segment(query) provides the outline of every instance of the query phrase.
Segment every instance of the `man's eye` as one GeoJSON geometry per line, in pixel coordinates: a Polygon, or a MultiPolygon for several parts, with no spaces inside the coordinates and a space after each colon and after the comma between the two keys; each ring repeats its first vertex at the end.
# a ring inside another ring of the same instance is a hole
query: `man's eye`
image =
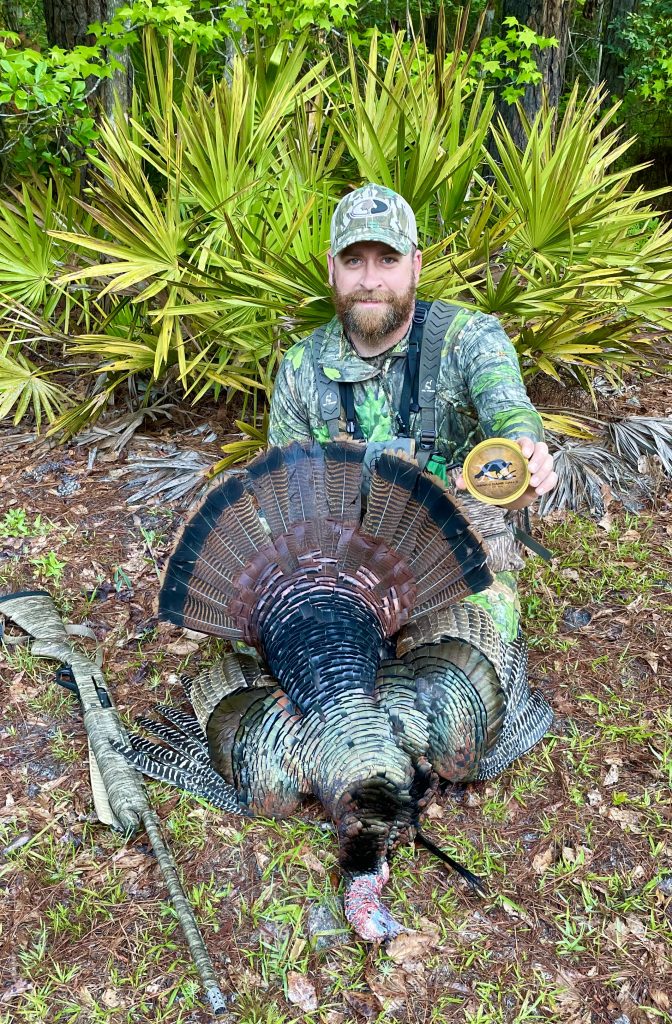
{"type": "Polygon", "coordinates": [[[391,256],[383,257],[383,263],[386,265],[395,265],[398,261],[397,257],[391,256]]]}

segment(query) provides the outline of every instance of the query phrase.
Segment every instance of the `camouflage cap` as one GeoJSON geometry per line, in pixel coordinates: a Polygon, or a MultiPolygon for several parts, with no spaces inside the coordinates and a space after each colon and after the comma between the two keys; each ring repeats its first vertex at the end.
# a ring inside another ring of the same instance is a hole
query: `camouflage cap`
{"type": "Polygon", "coordinates": [[[385,243],[398,252],[405,255],[409,253],[413,245],[417,245],[417,228],[413,210],[403,197],[387,187],[370,183],[346,195],[339,203],[332,217],[330,237],[332,256],[336,255],[355,242],[376,241],[385,243]]]}

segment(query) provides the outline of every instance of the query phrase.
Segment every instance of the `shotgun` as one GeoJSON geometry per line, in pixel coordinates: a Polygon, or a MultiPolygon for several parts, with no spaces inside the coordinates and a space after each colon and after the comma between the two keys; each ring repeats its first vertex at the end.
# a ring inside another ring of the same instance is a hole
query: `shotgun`
{"type": "Polygon", "coordinates": [[[70,634],[49,593],[45,591],[24,591],[0,597],[0,613],[32,637],[31,654],[62,662],[62,667],[57,674],[57,680],[77,695],[81,706],[89,745],[89,764],[95,809],[100,820],[130,838],[142,824],[146,831],[213,1013],[218,1017],[227,1012],[226,1000],[218,985],[215,973],[192,909],[181,886],[174,859],[163,838],[158,816],[150,806],[141,777],[112,744],[122,748],[131,746],[128,735],[110,695],[104,676],[99,666],[74,648],[69,639],[70,634]]]}

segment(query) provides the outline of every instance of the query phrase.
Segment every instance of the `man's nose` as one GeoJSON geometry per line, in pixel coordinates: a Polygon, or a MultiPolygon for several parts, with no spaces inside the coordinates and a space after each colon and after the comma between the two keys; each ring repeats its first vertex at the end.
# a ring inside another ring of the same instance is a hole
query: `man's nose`
{"type": "Polygon", "coordinates": [[[381,276],[377,264],[375,260],[365,260],[362,265],[361,287],[368,291],[372,291],[382,287],[381,276]]]}

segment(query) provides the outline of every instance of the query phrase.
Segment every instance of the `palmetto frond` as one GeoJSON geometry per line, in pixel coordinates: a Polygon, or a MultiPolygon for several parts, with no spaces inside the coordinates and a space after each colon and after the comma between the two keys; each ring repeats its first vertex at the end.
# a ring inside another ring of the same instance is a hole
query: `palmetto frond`
{"type": "Polygon", "coordinates": [[[629,417],[623,420],[607,423],[606,432],[618,455],[634,468],[638,468],[640,461],[647,456],[653,456],[659,461],[665,473],[672,476],[672,418],[665,419],[652,417],[629,417]]]}
{"type": "Polygon", "coordinates": [[[599,516],[603,515],[608,501],[612,496],[623,502],[626,508],[633,510],[641,508],[642,500],[650,494],[645,478],[629,464],[602,445],[565,442],[554,453],[554,468],[558,475],[558,484],[555,490],[540,498],[538,513],[543,517],[553,511],[566,509],[591,511],[599,516]]]}
{"type": "Polygon", "coordinates": [[[61,412],[71,404],[71,400],[64,388],[49,379],[53,376],[54,370],[42,370],[22,353],[12,356],[0,352],[0,420],[12,414],[14,425],[18,424],[31,409],[38,432],[45,418],[51,424],[61,412]]]}

